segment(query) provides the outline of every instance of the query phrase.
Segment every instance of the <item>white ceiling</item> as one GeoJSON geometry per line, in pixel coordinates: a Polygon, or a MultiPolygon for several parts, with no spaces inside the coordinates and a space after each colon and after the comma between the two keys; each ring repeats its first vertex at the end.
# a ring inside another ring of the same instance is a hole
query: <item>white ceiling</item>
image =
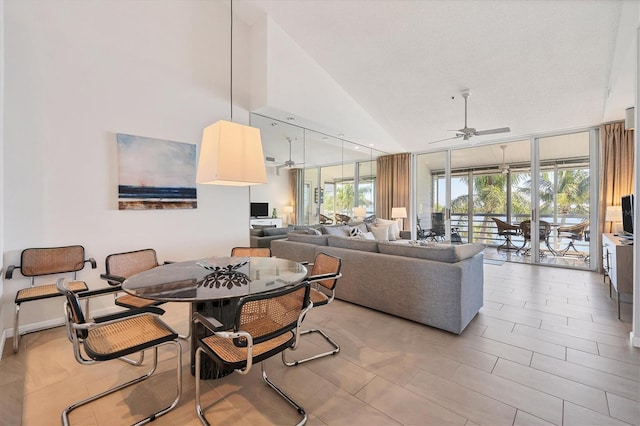
{"type": "MultiPolygon", "coordinates": [[[[366,111],[385,130],[386,140],[376,141],[376,148],[390,152],[408,151],[412,152],[431,151],[452,145],[464,146],[465,142],[458,140],[434,144],[428,142],[453,136],[452,130],[463,128],[464,122],[464,101],[459,92],[470,88],[468,124],[480,130],[509,126],[511,133],[471,138],[476,143],[522,139],[527,135],[581,128],[624,117],[624,109],[634,104],[633,34],[638,22],[638,0],[486,1],[468,0],[428,1],[402,0],[236,0],[234,7],[241,19],[250,24],[265,14],[280,27],[366,111]]],[[[367,146],[369,141],[359,140],[359,129],[363,126],[348,116],[341,122],[326,123],[320,113],[315,117],[298,117],[321,123],[350,140],[367,146]]],[[[336,109],[334,105],[325,105],[317,111],[336,109]]],[[[321,107],[325,99],[309,99],[321,107]]],[[[295,118],[297,111],[286,111],[295,118]]]]}

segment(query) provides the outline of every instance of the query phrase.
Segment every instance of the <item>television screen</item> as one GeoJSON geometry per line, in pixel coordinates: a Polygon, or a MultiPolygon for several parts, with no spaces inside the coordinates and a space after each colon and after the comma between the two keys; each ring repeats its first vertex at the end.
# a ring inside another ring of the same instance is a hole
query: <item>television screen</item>
{"type": "Polygon", "coordinates": [[[629,235],[633,235],[633,209],[634,199],[633,195],[627,195],[622,197],[622,203],[623,229],[625,234],[629,235]]]}
{"type": "Polygon", "coordinates": [[[269,216],[269,204],[265,202],[252,202],[250,205],[250,213],[251,217],[264,217],[269,216]]]}

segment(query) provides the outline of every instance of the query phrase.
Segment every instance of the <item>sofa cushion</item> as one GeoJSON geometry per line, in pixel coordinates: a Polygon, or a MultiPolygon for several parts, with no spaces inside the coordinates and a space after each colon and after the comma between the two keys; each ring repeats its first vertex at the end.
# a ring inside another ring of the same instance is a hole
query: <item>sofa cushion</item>
{"type": "Polygon", "coordinates": [[[332,235],[347,236],[349,235],[349,231],[347,226],[345,225],[334,225],[332,226],[323,226],[321,229],[322,234],[327,235],[332,235]]]}
{"type": "Polygon", "coordinates": [[[327,246],[328,244],[327,239],[327,235],[314,235],[304,234],[295,232],[291,232],[287,234],[287,239],[290,241],[306,243],[327,246]]]}
{"type": "Polygon", "coordinates": [[[389,241],[389,227],[387,226],[372,226],[370,229],[374,236],[375,240],[380,241],[389,241]]]}
{"type": "Polygon", "coordinates": [[[288,235],[287,234],[290,230],[287,228],[265,228],[263,231],[265,236],[288,235]]]}
{"type": "Polygon", "coordinates": [[[385,219],[377,218],[375,224],[376,226],[380,226],[387,225],[391,226],[391,231],[392,231],[395,238],[395,239],[399,239],[400,237],[400,231],[397,220],[389,220],[385,219]]]}
{"type": "Polygon", "coordinates": [[[250,236],[260,237],[264,236],[264,232],[263,229],[250,229],[250,236]]]}
{"type": "Polygon", "coordinates": [[[390,243],[380,242],[378,249],[380,253],[431,260],[449,263],[454,263],[471,257],[483,251],[485,247],[479,244],[463,244],[459,245],[439,244],[435,244],[427,246],[419,246],[406,244],[390,243]]]}
{"type": "Polygon", "coordinates": [[[274,228],[277,226],[275,225],[264,225],[254,224],[256,225],[251,225],[252,229],[261,229],[270,228],[274,228]]]}
{"type": "Polygon", "coordinates": [[[334,247],[356,250],[371,252],[378,252],[378,241],[372,240],[367,240],[359,238],[346,237],[346,236],[329,235],[327,238],[329,246],[334,247]]]}
{"type": "Polygon", "coordinates": [[[373,225],[369,228],[373,231],[376,228],[386,228],[388,229],[387,236],[387,241],[395,241],[398,239],[395,234],[393,226],[389,224],[386,224],[382,225],[373,225]]]}

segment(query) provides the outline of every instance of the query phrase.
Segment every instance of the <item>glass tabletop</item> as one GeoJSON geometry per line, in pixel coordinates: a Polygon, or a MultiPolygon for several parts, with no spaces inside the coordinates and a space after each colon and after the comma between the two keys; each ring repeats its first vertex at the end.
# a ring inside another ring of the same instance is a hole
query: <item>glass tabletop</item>
{"type": "Polygon", "coordinates": [[[182,301],[186,302],[216,300],[238,297],[273,290],[297,283],[304,279],[307,273],[306,266],[294,261],[270,257],[214,257],[203,259],[167,264],[136,274],[125,280],[121,287],[129,294],[149,299],[163,301],[182,301]]]}

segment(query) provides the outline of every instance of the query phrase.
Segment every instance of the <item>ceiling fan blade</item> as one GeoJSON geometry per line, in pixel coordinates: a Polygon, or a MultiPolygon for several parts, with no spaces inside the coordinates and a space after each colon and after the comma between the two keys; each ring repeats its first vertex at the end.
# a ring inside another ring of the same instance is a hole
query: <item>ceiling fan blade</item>
{"type": "Polygon", "coordinates": [[[448,140],[459,139],[463,137],[463,135],[461,134],[458,135],[453,137],[451,137],[439,140],[428,142],[428,144],[433,144],[443,142],[448,140]]]}
{"type": "Polygon", "coordinates": [[[479,136],[493,134],[510,132],[511,131],[509,127],[502,127],[504,128],[499,128],[487,130],[477,131],[473,134],[476,136],[479,136]]]}

